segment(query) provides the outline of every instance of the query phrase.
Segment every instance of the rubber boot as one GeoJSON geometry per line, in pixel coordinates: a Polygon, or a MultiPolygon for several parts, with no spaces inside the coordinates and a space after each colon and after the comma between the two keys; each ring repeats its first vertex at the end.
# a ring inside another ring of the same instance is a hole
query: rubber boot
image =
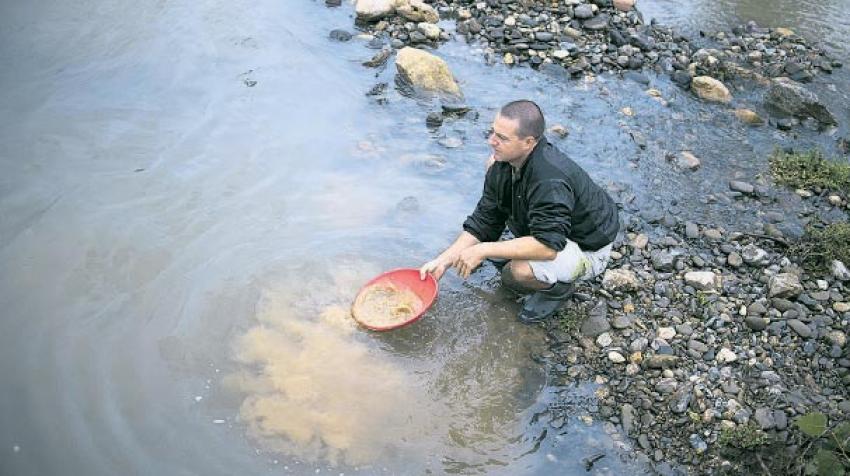
{"type": "Polygon", "coordinates": [[[554,285],[546,289],[534,292],[525,302],[518,316],[519,320],[526,324],[530,324],[540,322],[546,319],[555,313],[559,308],[573,293],[575,289],[574,283],[556,282],[554,285]]]}

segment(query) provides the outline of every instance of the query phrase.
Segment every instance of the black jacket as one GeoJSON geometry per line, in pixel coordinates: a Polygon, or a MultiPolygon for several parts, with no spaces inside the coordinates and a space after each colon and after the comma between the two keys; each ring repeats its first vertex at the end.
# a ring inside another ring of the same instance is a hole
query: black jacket
{"type": "Polygon", "coordinates": [[[568,238],[577,243],[582,250],[595,251],[614,241],[620,228],[617,207],[609,195],[594,182],[582,168],[551,144],[543,137],[535,147],[529,158],[516,174],[508,163],[497,162],[492,165],[486,175],[483,193],[474,211],[463,224],[463,228],[481,241],[498,241],[506,224],[515,237],[532,236],[548,247],[558,252],[564,249],[568,238]]]}

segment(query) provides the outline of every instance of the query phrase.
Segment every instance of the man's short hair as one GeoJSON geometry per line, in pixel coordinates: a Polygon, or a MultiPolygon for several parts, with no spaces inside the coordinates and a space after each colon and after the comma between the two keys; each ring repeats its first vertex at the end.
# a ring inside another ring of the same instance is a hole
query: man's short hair
{"type": "Polygon", "coordinates": [[[531,137],[538,139],[542,137],[545,130],[545,120],[542,112],[539,106],[531,100],[517,100],[506,104],[500,110],[500,115],[511,120],[516,120],[519,124],[517,133],[520,138],[531,137]]]}

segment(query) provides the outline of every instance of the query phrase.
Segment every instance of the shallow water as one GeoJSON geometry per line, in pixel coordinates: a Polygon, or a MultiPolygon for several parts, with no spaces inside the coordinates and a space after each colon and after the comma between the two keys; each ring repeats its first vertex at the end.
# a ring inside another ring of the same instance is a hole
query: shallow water
{"type": "MultiPolygon", "coordinates": [[[[373,72],[358,64],[372,55],[361,40],[338,45],[325,37],[331,28],[351,28],[350,6],[328,11],[320,2],[203,2],[7,4],[0,8],[0,132],[0,380],[0,474],[347,473],[586,474],[580,458],[606,452],[594,468],[602,475],[638,471],[620,460],[624,448],[597,424],[580,423],[587,409],[578,404],[575,417],[556,430],[545,411],[558,394],[591,395],[594,387],[565,388],[528,356],[544,349],[542,332],[515,323],[516,304],[496,290],[493,268],[487,267],[466,283],[449,273],[435,307],[417,324],[388,334],[366,333],[344,316],[358,286],[384,269],[418,265],[450,242],[478,197],[487,149],[482,135],[498,105],[519,95],[540,101],[550,120],[566,124],[572,134],[560,143],[603,184],[635,194],[635,203],[668,207],[671,201],[710,218],[734,218],[734,207],[688,204],[686,190],[717,191],[731,175],[752,176],[764,168],[763,152],[774,142],[830,143],[831,137],[803,130],[796,139],[764,128],[753,132],[729,123],[712,106],[696,105],[663,78],[652,79],[673,106],[661,107],[638,84],[603,76],[594,82],[559,83],[526,70],[486,66],[475,47],[453,42],[442,49],[477,114],[449,122],[434,134],[424,127],[424,116],[438,105],[404,98],[390,86],[384,106],[363,95],[377,82],[392,82],[391,68],[373,72]],[[671,175],[661,151],[690,147],[705,159],[702,175],[671,175]],[[637,148],[631,133],[638,130],[650,139],[646,152],[637,148]],[[462,139],[463,146],[449,149],[438,143],[446,137],[462,139]],[[714,135],[701,134],[694,124],[714,128],[714,135]],[[634,118],[618,113],[626,105],[636,110],[634,118]]],[[[648,1],[646,7],[673,11],[672,20],[698,15],[688,8],[648,1]]],[[[816,28],[834,28],[846,40],[839,19],[816,28]]],[[[844,70],[832,77],[847,85],[844,70]]]]}

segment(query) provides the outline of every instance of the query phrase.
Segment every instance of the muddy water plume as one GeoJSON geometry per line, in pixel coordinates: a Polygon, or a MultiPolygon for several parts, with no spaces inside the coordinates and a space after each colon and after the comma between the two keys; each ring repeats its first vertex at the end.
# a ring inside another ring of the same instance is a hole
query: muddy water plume
{"type": "Polygon", "coordinates": [[[358,465],[372,462],[386,453],[412,451],[418,435],[427,427],[427,416],[420,406],[422,389],[414,378],[398,363],[353,337],[353,333],[358,331],[347,307],[340,305],[327,306],[316,316],[299,315],[285,293],[268,288],[263,294],[257,306],[257,324],[236,340],[233,356],[244,368],[226,378],[227,386],[245,394],[238,415],[252,437],[269,449],[312,461],[326,460],[332,464],[358,465]]]}

